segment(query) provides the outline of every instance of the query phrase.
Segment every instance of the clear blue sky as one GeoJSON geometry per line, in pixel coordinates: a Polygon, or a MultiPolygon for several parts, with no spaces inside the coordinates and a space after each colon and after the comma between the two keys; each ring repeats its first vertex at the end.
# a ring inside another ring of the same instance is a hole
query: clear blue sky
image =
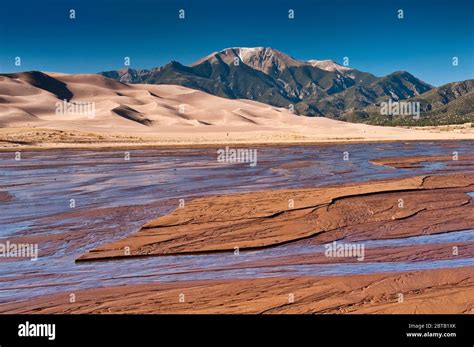
{"type": "Polygon", "coordinates": [[[89,73],[122,68],[124,56],[131,56],[131,68],[148,68],[160,66],[174,60],[188,64],[214,51],[236,46],[267,46],[276,48],[299,59],[332,59],[341,63],[343,56],[348,56],[352,67],[379,75],[384,75],[397,70],[406,70],[434,86],[453,81],[474,78],[474,1],[470,0],[279,0],[153,0],[48,0],[2,0],[0,7],[0,72],[36,70],[76,73],[89,73]],[[186,20],[178,20],[178,11],[181,7],[186,10],[186,20]],[[17,55],[22,58],[22,67],[16,67],[13,60],[17,55]],[[287,13],[290,8],[295,10],[295,20],[289,20],[287,13]],[[70,8],[76,9],[76,20],[69,20],[70,8]],[[459,66],[452,67],[452,56],[459,56],[459,66]],[[400,8],[404,10],[404,20],[397,19],[397,12],[400,8]]]}

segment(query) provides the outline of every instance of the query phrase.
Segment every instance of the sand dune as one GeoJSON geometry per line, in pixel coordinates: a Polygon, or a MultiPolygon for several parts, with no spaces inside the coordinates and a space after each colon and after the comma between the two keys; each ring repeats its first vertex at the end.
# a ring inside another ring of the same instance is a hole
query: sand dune
{"type": "Polygon", "coordinates": [[[458,131],[442,131],[380,127],[342,122],[320,117],[314,118],[297,116],[283,108],[277,108],[251,100],[232,100],[218,97],[185,87],[170,85],[129,85],[94,74],[84,74],[72,75],[56,73],[45,73],[35,71],[0,75],[0,128],[39,128],[100,133],[132,135],[152,137],[157,141],[174,141],[182,143],[257,142],[295,142],[389,140],[474,139],[474,133],[471,128],[458,131]],[[94,106],[94,115],[78,112],[58,112],[58,103],[63,101],[76,104],[87,103],[94,106]]]}
{"type": "MultiPolygon", "coordinates": [[[[80,130],[91,127],[105,120],[111,127],[118,126],[141,132],[155,132],[151,128],[161,125],[202,126],[207,125],[263,125],[259,122],[260,114],[265,113],[267,119],[278,119],[281,112],[260,103],[249,104],[235,100],[224,99],[187,88],[168,85],[128,85],[97,75],[64,75],[53,74],[53,77],[41,72],[33,72],[5,75],[1,76],[0,91],[2,110],[1,116],[18,113],[14,121],[3,126],[25,126],[25,122],[31,125],[32,119],[25,114],[38,115],[34,126],[59,127],[71,120],[70,115],[62,116],[56,114],[56,102],[63,100],[74,102],[93,102],[96,106],[96,113],[93,118],[87,116],[88,122],[80,130]],[[124,125],[120,118],[129,119],[129,123],[124,125]]],[[[285,121],[290,127],[298,118],[287,112],[285,121]]]]}

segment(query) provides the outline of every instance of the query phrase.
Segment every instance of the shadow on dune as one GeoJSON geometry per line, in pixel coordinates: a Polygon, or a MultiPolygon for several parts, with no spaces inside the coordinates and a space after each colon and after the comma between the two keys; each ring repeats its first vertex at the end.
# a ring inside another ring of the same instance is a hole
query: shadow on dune
{"type": "Polygon", "coordinates": [[[145,117],[144,117],[139,113],[127,106],[121,106],[114,108],[112,111],[119,116],[124,118],[141,124],[147,126],[151,126],[154,122],[149,119],[145,117]]]}
{"type": "Polygon", "coordinates": [[[31,71],[29,72],[25,72],[9,74],[0,74],[3,76],[10,78],[17,78],[27,82],[36,87],[47,91],[57,96],[59,99],[68,101],[72,99],[73,94],[68,88],[66,84],[44,73],[37,71],[31,71]]]}

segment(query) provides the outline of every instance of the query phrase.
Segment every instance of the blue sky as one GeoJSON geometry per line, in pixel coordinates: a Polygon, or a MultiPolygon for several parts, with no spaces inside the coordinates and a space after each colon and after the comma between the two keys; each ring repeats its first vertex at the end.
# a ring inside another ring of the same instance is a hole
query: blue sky
{"type": "Polygon", "coordinates": [[[351,60],[349,66],[381,76],[399,70],[406,70],[434,86],[453,81],[474,78],[474,0],[292,0],[220,0],[126,0],[60,0],[38,1],[2,0],[0,7],[0,72],[9,72],[33,70],[54,71],[70,73],[89,73],[122,68],[124,56],[130,56],[132,68],[149,68],[163,65],[173,60],[188,64],[212,52],[228,47],[270,46],[299,59],[332,59],[339,62],[346,56],[351,60]],[[178,12],[181,8],[186,10],[186,19],[178,20],[178,12]],[[76,10],[76,20],[69,20],[69,12],[71,8],[76,10]],[[13,64],[16,56],[22,57],[22,64],[19,68],[13,64]],[[288,9],[295,9],[295,19],[288,20],[288,9]],[[404,20],[397,19],[397,9],[404,9],[404,20]],[[459,57],[459,67],[452,66],[452,56],[459,57]]]}

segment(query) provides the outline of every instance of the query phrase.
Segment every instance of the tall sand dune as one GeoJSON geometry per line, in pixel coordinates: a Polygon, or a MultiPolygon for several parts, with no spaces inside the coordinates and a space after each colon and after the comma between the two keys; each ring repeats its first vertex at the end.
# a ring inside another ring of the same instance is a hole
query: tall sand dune
{"type": "Polygon", "coordinates": [[[256,101],[226,99],[181,86],[167,85],[126,84],[95,74],[80,74],[74,75],[34,71],[10,74],[0,74],[0,128],[37,128],[144,137],[182,143],[263,142],[291,142],[416,140],[457,139],[474,139],[474,131],[468,127],[460,131],[443,131],[370,126],[365,124],[347,123],[321,117],[307,117],[294,115],[288,109],[273,107],[256,101]],[[65,105],[93,105],[93,114],[75,110],[71,112],[57,111],[61,103],[65,105]]]}

